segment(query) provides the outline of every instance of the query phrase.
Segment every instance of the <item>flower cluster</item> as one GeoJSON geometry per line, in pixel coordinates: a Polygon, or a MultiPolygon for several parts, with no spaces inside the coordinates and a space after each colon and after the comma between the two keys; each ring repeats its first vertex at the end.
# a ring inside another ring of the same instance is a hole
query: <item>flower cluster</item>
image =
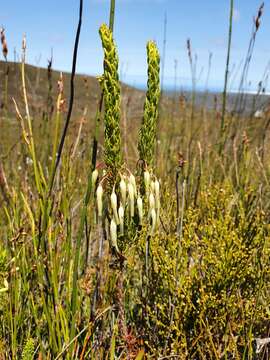
{"type": "Polygon", "coordinates": [[[156,137],[157,126],[158,110],[160,95],[160,83],[159,79],[160,65],[160,58],[158,49],[154,41],[149,41],[147,45],[148,78],[146,96],[144,106],[144,113],[140,130],[139,135],[138,148],[140,160],[142,160],[149,166],[153,166],[155,157],[156,137]]]}
{"type": "Polygon", "coordinates": [[[110,173],[111,181],[115,178],[118,171],[122,164],[121,140],[120,129],[120,85],[118,71],[118,56],[116,46],[113,39],[112,31],[104,23],[99,30],[104,52],[104,71],[103,75],[99,80],[104,96],[104,161],[110,173]]]}
{"type": "Polygon", "coordinates": [[[108,215],[110,223],[110,236],[112,245],[117,249],[117,238],[124,235],[128,225],[133,223],[139,228],[144,225],[150,224],[150,234],[153,235],[157,229],[160,210],[160,183],[158,179],[147,170],[144,172],[143,181],[144,194],[141,194],[139,190],[142,186],[137,186],[136,179],[134,175],[130,172],[120,175],[120,181],[114,185],[110,195],[105,191],[106,175],[98,182],[98,171],[96,168],[92,174],[92,186],[95,190],[97,215],[98,221],[102,220],[103,216],[108,215]]]}

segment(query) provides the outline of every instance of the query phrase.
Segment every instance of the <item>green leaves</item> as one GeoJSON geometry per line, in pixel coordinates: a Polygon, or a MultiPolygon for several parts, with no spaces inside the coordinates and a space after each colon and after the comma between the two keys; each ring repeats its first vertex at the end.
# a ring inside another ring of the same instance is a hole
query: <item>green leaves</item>
{"type": "Polygon", "coordinates": [[[35,347],[34,340],[31,338],[27,340],[22,353],[22,360],[33,360],[34,358],[35,347]]]}

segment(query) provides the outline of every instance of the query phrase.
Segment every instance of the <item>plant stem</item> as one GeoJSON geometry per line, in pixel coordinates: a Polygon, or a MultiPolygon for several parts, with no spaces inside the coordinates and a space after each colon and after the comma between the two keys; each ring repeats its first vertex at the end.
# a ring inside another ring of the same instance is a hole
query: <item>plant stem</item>
{"type": "Polygon", "coordinates": [[[227,55],[225,73],[225,77],[223,95],[222,113],[221,118],[220,136],[220,140],[219,155],[221,155],[221,153],[225,144],[224,134],[225,126],[225,118],[227,99],[227,89],[229,72],[230,58],[231,48],[232,32],[233,14],[234,4],[234,0],[230,0],[230,12],[229,25],[228,42],[227,55]]]}
{"type": "Polygon", "coordinates": [[[115,0],[111,0],[110,9],[110,14],[109,27],[112,32],[113,32],[114,25],[115,13],[115,0]]]}
{"type": "Polygon", "coordinates": [[[77,57],[79,42],[82,22],[83,4],[83,0],[80,0],[79,17],[75,41],[73,54],[72,69],[70,81],[70,91],[69,106],[66,120],[61,139],[58,149],[56,161],[52,175],[49,191],[49,196],[51,192],[53,187],[55,177],[57,169],[60,163],[62,153],[67,133],[68,128],[70,121],[73,107],[74,95],[74,80],[76,71],[77,57]]]}

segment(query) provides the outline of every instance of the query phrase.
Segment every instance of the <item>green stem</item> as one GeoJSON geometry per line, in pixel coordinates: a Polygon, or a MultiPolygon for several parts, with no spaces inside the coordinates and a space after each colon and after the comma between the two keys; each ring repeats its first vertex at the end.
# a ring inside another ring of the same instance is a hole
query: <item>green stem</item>
{"type": "MultiPolygon", "coordinates": [[[[79,262],[80,256],[81,244],[84,232],[85,221],[86,219],[88,206],[90,201],[92,189],[92,172],[96,166],[97,153],[99,132],[100,126],[100,118],[103,102],[104,95],[104,91],[102,90],[99,106],[96,116],[95,123],[95,132],[93,141],[92,156],[92,165],[89,170],[87,187],[83,205],[80,216],[80,221],[76,244],[73,275],[72,284],[71,307],[72,320],[71,321],[71,328],[70,339],[74,338],[75,334],[75,326],[78,296],[78,288],[77,284],[78,278],[79,262]]],[[[110,28],[113,32],[115,9],[115,0],[111,0],[110,17],[110,28]]],[[[72,353],[72,346],[71,351],[72,353]]]]}
{"type": "Polygon", "coordinates": [[[115,13],[115,0],[111,0],[110,9],[110,14],[109,27],[112,32],[113,32],[114,25],[115,13]]]}
{"type": "Polygon", "coordinates": [[[230,13],[229,26],[228,41],[227,56],[225,73],[225,77],[223,95],[223,101],[222,110],[221,121],[220,136],[220,140],[219,155],[221,155],[221,153],[224,147],[226,139],[224,139],[225,123],[225,117],[227,101],[227,89],[229,72],[230,58],[231,49],[232,33],[233,14],[234,4],[234,0],[230,0],[230,13]]]}

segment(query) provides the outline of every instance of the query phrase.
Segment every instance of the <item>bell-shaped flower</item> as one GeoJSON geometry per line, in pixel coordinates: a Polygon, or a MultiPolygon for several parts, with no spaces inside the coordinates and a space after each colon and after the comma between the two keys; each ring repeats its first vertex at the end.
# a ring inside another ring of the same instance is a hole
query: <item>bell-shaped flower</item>
{"type": "Polygon", "coordinates": [[[155,231],[156,228],[157,218],[155,209],[153,208],[151,211],[151,224],[152,222],[151,229],[151,235],[153,235],[155,231]]]}
{"type": "Polygon", "coordinates": [[[96,168],[92,173],[92,188],[94,191],[96,183],[98,176],[98,171],[96,168]]]}
{"type": "Polygon", "coordinates": [[[120,226],[120,234],[123,235],[124,235],[124,209],[121,203],[120,204],[118,211],[118,214],[120,226]]]}
{"type": "Polygon", "coordinates": [[[99,184],[99,185],[96,192],[97,203],[98,217],[102,217],[103,205],[103,189],[101,184],[99,184]]]}
{"type": "Polygon", "coordinates": [[[117,224],[119,224],[119,221],[117,209],[117,198],[114,188],[111,194],[111,206],[113,213],[116,223],[117,224]]]}
{"type": "Polygon", "coordinates": [[[133,186],[129,181],[128,186],[129,201],[130,213],[131,217],[134,217],[134,188],[133,186]]]}
{"type": "Polygon", "coordinates": [[[110,224],[110,233],[111,243],[114,248],[118,251],[120,250],[118,250],[117,239],[117,226],[115,221],[113,217],[110,224]]]}
{"type": "Polygon", "coordinates": [[[139,222],[140,226],[142,224],[143,216],[143,202],[141,197],[139,196],[141,195],[138,195],[137,202],[138,214],[139,218],[139,222]]]}
{"type": "Polygon", "coordinates": [[[129,179],[129,181],[132,185],[134,189],[134,194],[136,198],[137,196],[137,191],[136,180],[133,174],[130,174],[129,179]]]}

